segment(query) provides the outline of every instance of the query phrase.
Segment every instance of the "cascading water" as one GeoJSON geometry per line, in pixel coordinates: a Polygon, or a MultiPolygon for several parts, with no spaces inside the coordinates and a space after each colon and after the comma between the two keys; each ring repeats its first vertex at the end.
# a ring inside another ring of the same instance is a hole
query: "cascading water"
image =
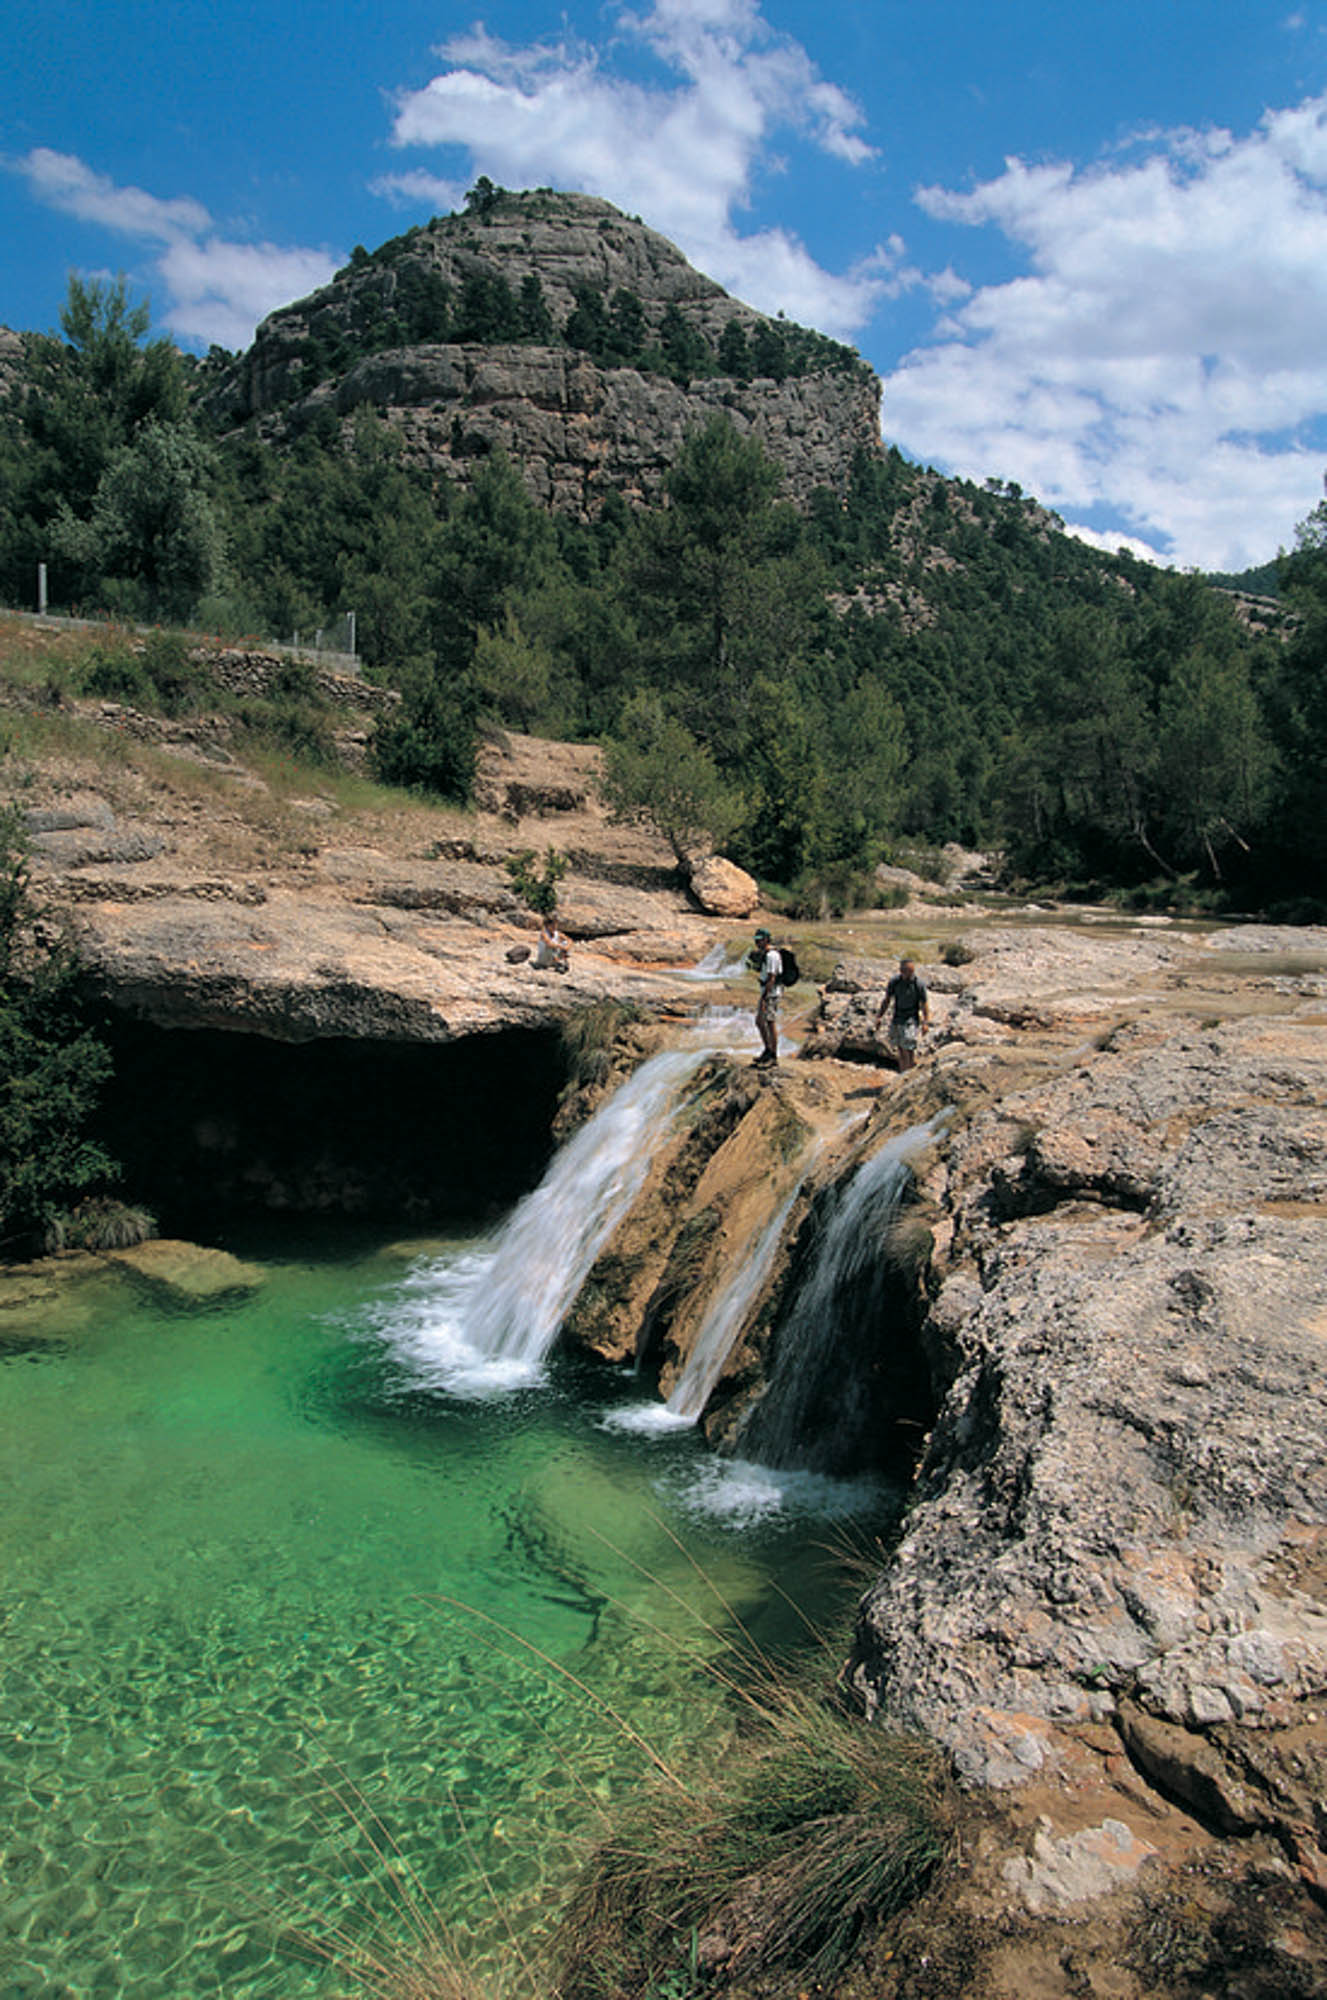
{"type": "Polygon", "coordinates": [[[776,1358],[769,1385],[744,1426],[739,1443],[745,1458],[770,1467],[813,1467],[829,1470],[870,1461],[869,1433],[875,1417],[861,1365],[845,1365],[844,1342],[850,1336],[886,1346],[887,1235],[909,1182],[909,1159],[934,1134],[934,1120],[892,1139],[859,1167],[830,1217],[811,1263],[778,1330],[776,1358]]]}
{"type": "Polygon", "coordinates": [[[703,1414],[713,1388],[777,1254],[787,1219],[802,1183],[801,1179],[774,1213],[748,1253],[735,1266],[704,1317],[691,1352],[666,1404],[653,1400],[610,1411],[604,1419],[606,1428],[653,1434],[692,1427],[703,1414]]]}
{"type": "Polygon", "coordinates": [[[797,1191],[796,1187],[771,1218],[757,1240],[710,1307],[685,1365],[667,1401],[667,1410],[680,1421],[694,1424],[702,1415],[713,1388],[775,1258],[797,1191]]]}
{"type": "Polygon", "coordinates": [[[734,955],[723,942],[714,945],[694,966],[680,968],[684,977],[704,982],[722,982],[736,978],[747,966],[747,955],[744,948],[739,948],[734,955]]]}
{"type": "Polygon", "coordinates": [[[416,1384],[442,1386],[460,1393],[480,1394],[534,1380],[598,1254],[642,1187],[654,1148],[667,1135],[671,1106],[683,1084],[711,1052],[751,1037],[745,1018],[714,1014],[700,1023],[683,1044],[645,1061],[557,1154],[539,1187],[521,1201],[490,1244],[460,1256],[431,1259],[416,1267],[376,1331],[395,1348],[416,1384]]]}

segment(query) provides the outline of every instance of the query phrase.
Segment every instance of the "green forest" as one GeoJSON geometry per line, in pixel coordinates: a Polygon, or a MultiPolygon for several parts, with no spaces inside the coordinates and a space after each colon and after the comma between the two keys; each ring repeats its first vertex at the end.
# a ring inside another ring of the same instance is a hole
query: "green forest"
{"type": "Polygon", "coordinates": [[[622,813],[646,813],[683,857],[711,838],[758,876],[815,906],[866,895],[870,869],[906,841],[1000,847],[1012,881],[1065,894],[1305,915],[1322,910],[1327,674],[1327,503],[1315,510],[1276,569],[1280,611],[1255,629],[1211,580],[1088,549],[1013,484],[951,481],[891,450],[858,454],[847,494],[819,491],[803,513],[778,498],[779,469],[722,417],[691,433],[668,478],[664,505],[637,509],[612,496],[591,524],[544,512],[500,455],[474,461],[468,488],[404,464],[395,432],[367,409],[346,433],[330,411],[279,451],[250,427],[221,435],[204,414],[208,367],[149,337],[149,313],[118,284],[72,282],[58,333],[26,338],[24,365],[0,408],[0,601],[31,609],[39,561],[47,563],[52,607],[239,635],[306,634],[353,609],[365,673],[402,691],[402,705],[373,744],[379,777],[459,801],[468,796],[478,731],[494,725],[605,743],[611,796],[622,813]]]}

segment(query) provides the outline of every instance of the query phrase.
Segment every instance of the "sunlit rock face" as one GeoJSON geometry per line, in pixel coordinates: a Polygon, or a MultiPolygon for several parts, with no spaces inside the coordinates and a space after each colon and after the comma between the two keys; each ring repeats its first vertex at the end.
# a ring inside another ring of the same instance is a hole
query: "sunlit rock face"
{"type": "Polygon", "coordinates": [[[1304,1841],[1295,1772],[1327,1752],[1320,1711],[1327,1680],[1327,1617],[1322,1598],[1323,1521],[1327,1516],[1321,1345],[1327,1322],[1327,1051],[1313,971],[1295,980],[1251,980],[1267,1012],[1247,1009],[1248,990],[1213,980],[1210,999],[1231,1017],[1175,1021],[1153,985],[1202,980],[1198,949],[1175,938],[1172,975],[1155,946],[1110,946],[1117,971],[1132,951],[1137,981],[1133,1017],[1070,1047],[1061,1031],[1086,1015],[1092,967],[1103,1004],[1107,955],[1085,943],[1057,948],[1057,990],[1039,999],[1031,969],[1044,946],[1030,939],[1017,1009],[1004,995],[1011,962],[997,937],[987,957],[954,976],[937,1058],[958,1098],[1002,1064],[1005,1084],[955,1122],[927,1182],[938,1212],[922,1337],[939,1398],[903,1540],[863,1602],[850,1678],[868,1708],[941,1738],[970,1782],[1021,1785],[1071,1762],[1073,1732],[1113,1724],[1138,1768],[1218,1830],[1268,1828],[1304,1841]],[[1052,1025],[1028,1030],[1029,1008],[1052,1025]]]}
{"type": "Polygon", "coordinates": [[[478,464],[499,448],[518,466],[534,499],[554,510],[589,519],[614,492],[637,504],[655,497],[687,434],[718,413],[758,440],[782,469],[784,495],[802,505],[819,486],[843,494],[857,450],[879,453],[881,384],[853,353],[824,341],[810,364],[784,376],[692,375],[683,381],[649,368],[609,364],[555,338],[587,288],[608,302],[626,292],[639,307],[641,340],[658,355],[669,312],[712,354],[730,324],[749,339],[771,323],[692,267],[672,243],[599,198],[535,192],[511,199],[489,213],[440,218],[342,271],[331,284],[265,319],[250,348],[207,389],[206,400],[222,422],[255,420],[273,438],[297,435],[326,412],[348,430],[361,407],[375,410],[401,435],[406,458],[466,485],[478,464]],[[469,284],[502,282],[513,296],[537,277],[550,323],[549,342],[418,337],[403,345],[371,339],[374,351],[355,356],[370,329],[398,323],[404,298],[424,285],[441,285],[454,302],[469,284]]]}

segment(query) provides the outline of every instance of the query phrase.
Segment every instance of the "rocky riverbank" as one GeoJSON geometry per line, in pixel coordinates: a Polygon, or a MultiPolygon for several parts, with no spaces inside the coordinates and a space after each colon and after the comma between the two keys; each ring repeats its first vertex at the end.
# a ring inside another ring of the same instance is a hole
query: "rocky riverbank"
{"type": "MultiPolygon", "coordinates": [[[[1287,1909],[1310,1909],[1327,1894],[1327,1403],[1321,1358],[1327,1319],[1327,934],[1244,930],[1201,937],[1098,938],[991,931],[968,939],[973,958],[950,980],[930,1076],[908,1091],[953,1105],[952,1124],[923,1177],[933,1243],[918,1331],[938,1399],[903,1537],[863,1602],[847,1680],[864,1706],[940,1739],[969,1785],[1003,1788],[1014,1802],[1002,1844],[986,1852],[987,1891],[1082,1924],[1131,1883],[1135,1897],[1079,1956],[1098,1967],[1081,1991],[1151,1991],[1146,1983],[1097,1984],[1146,1899],[1225,1870],[1227,1901],[1251,1918],[1272,1885],[1287,1909]]],[[[1210,1991],[1322,1992],[1322,1927],[1268,1922],[1267,1980],[1210,1991]]]]}
{"type": "Polygon", "coordinates": [[[674,1392],[741,1260],[784,1205],[784,1247],[751,1295],[705,1408],[710,1436],[740,1454],[762,1431],[751,1417],[777,1390],[799,1267],[813,1251],[835,1190],[900,1131],[921,1129],[908,1204],[875,1248],[885,1276],[868,1317],[841,1331],[832,1361],[837,1390],[812,1402],[798,1462],[823,1465],[866,1381],[878,1463],[893,1424],[931,1410],[902,1536],[863,1601],[844,1683],[866,1712],[940,1740],[970,1793],[1003,1801],[974,1841],[957,1889],[981,1975],[1011,1923],[1020,1941],[1006,1984],[878,1984],[871,1992],[1015,1992],[1030,1966],[1075,1953],[1083,1982],[1036,1990],[1130,1995],[1191,1988],[1148,1979],[1145,1930],[1201,1908],[1203,1924],[1261,1923],[1257,1978],[1191,1990],[1284,1994],[1323,1991],[1327,1857],[1327,1418],[1321,1347],[1327,1324],[1327,932],[1024,922],[971,926],[927,966],[935,1021],[925,1062],[907,1079],[887,1069],[875,1017],[890,962],[863,950],[863,927],[802,1025],[798,1057],[764,1082],[728,1063],[706,1081],[587,1287],[569,1331],[615,1359],[633,1352],[674,1392]]]}

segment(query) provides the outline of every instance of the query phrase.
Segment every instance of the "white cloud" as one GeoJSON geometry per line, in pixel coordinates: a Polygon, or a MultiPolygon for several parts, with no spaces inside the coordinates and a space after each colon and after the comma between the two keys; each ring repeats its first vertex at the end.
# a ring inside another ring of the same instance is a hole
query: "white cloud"
{"type": "MultiPolygon", "coordinates": [[[[754,0],[652,0],[644,12],[619,14],[619,33],[648,51],[673,79],[653,87],[610,74],[589,47],[567,39],[514,48],[491,37],[480,24],[437,51],[448,66],[421,89],[400,94],[391,137],[399,147],[461,147],[475,168],[504,186],[554,185],[603,195],[629,213],[642,213],[707,273],[765,312],[782,311],[845,338],[858,331],[889,286],[873,259],[840,276],[823,270],[796,235],[780,228],[742,233],[733,217],[750,202],[753,173],[772,164],[768,148],[776,130],[794,131],[830,156],[858,167],[874,155],[860,133],[863,113],[848,94],[821,76],[801,45],[767,27],[754,0]]],[[[412,176],[391,176],[376,185],[390,195],[409,192],[412,176]]]]}
{"type": "Polygon", "coordinates": [[[213,236],[197,242],[179,241],[164,253],[158,266],[172,300],[164,320],[179,338],[238,349],[248,346],[258,322],[277,307],[307,295],[329,280],[338,266],[325,252],[228,242],[213,236]]]}
{"type": "Polygon", "coordinates": [[[171,242],[180,234],[202,231],[210,226],[210,218],[203,206],[188,198],[162,200],[134,187],[119,187],[74,156],[38,147],[16,163],[16,170],[27,180],[30,190],[38,201],[81,220],[149,241],[171,242]]]}
{"type": "Polygon", "coordinates": [[[79,220],[111,230],[150,247],[167,300],[156,316],[176,337],[189,342],[239,348],[251,342],[255,326],[267,313],[329,281],[339,261],[327,251],[228,241],[215,233],[211,216],[203,205],[188,197],[163,199],[133,187],[120,187],[76,157],[39,147],[12,164],[37,200],[79,220]]]}
{"type": "Polygon", "coordinates": [[[1143,561],[1154,563],[1158,560],[1156,550],[1149,544],[1127,534],[1096,530],[1078,524],[1066,523],[1066,533],[1092,547],[1114,556],[1122,549],[1143,561]]]}
{"type": "Polygon", "coordinates": [[[1315,502],[1323,471],[1316,431],[1327,410],[1327,356],[1320,333],[1327,314],[1327,96],[1269,114],[1244,138],[1218,129],[1149,136],[1133,157],[1087,169],[1009,160],[1002,175],[967,192],[924,187],[916,199],[932,220],[998,229],[1021,252],[1028,270],[1006,283],[984,286],[948,313],[930,344],[910,352],[886,381],[885,428],[905,449],[968,474],[1013,476],[1066,515],[1110,506],[1168,560],[1227,570],[1265,559],[1315,502]]]}
{"type": "Polygon", "coordinates": [[[420,169],[401,174],[380,176],[370,183],[370,191],[388,199],[395,204],[415,207],[425,203],[437,213],[447,213],[461,209],[467,189],[465,182],[448,180],[420,169]]]}

